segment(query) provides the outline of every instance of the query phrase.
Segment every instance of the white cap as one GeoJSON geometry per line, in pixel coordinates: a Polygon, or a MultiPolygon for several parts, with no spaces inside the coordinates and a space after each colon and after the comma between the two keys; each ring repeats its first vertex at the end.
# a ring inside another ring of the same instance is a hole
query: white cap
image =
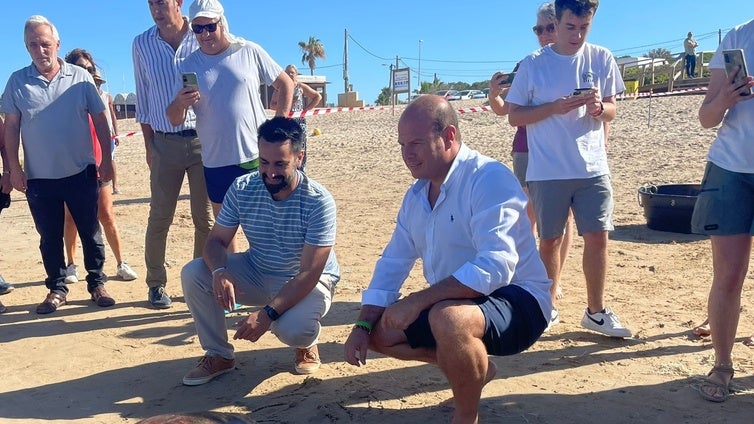
{"type": "Polygon", "coordinates": [[[189,18],[192,22],[195,18],[202,17],[213,19],[222,18],[224,13],[224,7],[216,0],[194,0],[189,9],[189,18]]]}

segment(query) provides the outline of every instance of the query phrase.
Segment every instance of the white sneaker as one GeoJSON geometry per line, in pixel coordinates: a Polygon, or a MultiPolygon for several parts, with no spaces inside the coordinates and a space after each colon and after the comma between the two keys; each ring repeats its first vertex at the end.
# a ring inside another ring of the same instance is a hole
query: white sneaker
{"type": "Polygon", "coordinates": [[[608,306],[604,311],[591,314],[589,313],[587,308],[581,321],[582,327],[611,337],[625,338],[632,337],[631,331],[622,325],[617,315],[608,306]]]}
{"type": "Polygon", "coordinates": [[[551,317],[546,328],[543,332],[548,332],[553,326],[559,323],[559,314],[557,309],[553,308],[551,312],[551,317]]]}
{"type": "Polygon", "coordinates": [[[70,284],[75,283],[79,281],[77,267],[75,264],[71,264],[67,266],[65,273],[65,282],[66,284],[70,284]]]}
{"type": "Polygon", "coordinates": [[[130,281],[134,280],[138,278],[138,276],[131,268],[126,262],[122,262],[117,268],[117,276],[121,279],[125,281],[130,281]]]}

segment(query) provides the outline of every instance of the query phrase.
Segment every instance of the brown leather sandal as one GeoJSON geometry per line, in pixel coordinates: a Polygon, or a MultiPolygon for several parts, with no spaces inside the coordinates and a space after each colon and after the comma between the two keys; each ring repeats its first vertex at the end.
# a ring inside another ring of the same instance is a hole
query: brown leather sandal
{"type": "Polygon", "coordinates": [[[731,363],[726,365],[717,365],[712,368],[704,382],[702,382],[698,388],[700,395],[706,400],[714,402],[724,402],[730,395],[730,383],[734,375],[734,370],[731,363]],[[722,378],[722,382],[709,379],[714,374],[719,374],[722,378]]]}
{"type": "Polygon", "coordinates": [[[66,297],[56,293],[52,292],[47,295],[45,300],[36,307],[36,314],[48,314],[56,311],[58,307],[64,305],[66,302],[66,297]]]}

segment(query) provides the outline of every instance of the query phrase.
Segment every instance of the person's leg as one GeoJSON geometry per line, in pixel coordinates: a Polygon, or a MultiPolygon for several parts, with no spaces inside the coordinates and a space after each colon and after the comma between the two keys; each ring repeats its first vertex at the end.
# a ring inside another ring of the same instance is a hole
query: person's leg
{"type": "Polygon", "coordinates": [[[185,154],[181,147],[181,143],[174,140],[174,137],[156,133],[153,140],[150,173],[151,200],[145,237],[144,254],[147,272],[146,277],[146,284],[151,288],[164,287],[167,281],[167,273],[165,267],[166,248],[168,232],[173,220],[178,198],[186,169],[181,166],[179,155],[185,154]]]}
{"type": "Polygon", "coordinates": [[[587,305],[590,313],[595,313],[603,310],[604,306],[603,302],[606,277],[607,261],[607,253],[608,231],[602,231],[600,232],[592,232],[583,234],[584,244],[584,249],[582,261],[582,265],[587,287],[587,305]]]}
{"type": "Polygon", "coordinates": [[[105,251],[98,218],[98,199],[99,185],[94,165],[90,165],[84,173],[64,179],[65,183],[64,191],[65,200],[72,217],[76,225],[82,246],[85,268],[87,272],[87,286],[90,293],[98,286],[103,286],[106,280],[106,276],[103,271],[105,256],[105,251]]]}
{"type": "Polygon", "coordinates": [[[478,419],[478,410],[482,389],[486,382],[489,361],[483,339],[485,327],[485,319],[481,309],[470,301],[449,301],[439,303],[432,307],[429,316],[431,327],[437,343],[435,351],[437,363],[449,381],[453,395],[455,408],[452,423],[475,423],[478,419]]]}
{"type": "MultiPolygon", "coordinates": [[[[575,229],[573,214],[571,210],[569,210],[569,215],[566,224],[564,235],[560,247],[560,274],[562,274],[573,240],[575,229]]],[[[551,293],[555,295],[555,299],[562,299],[563,295],[561,286],[560,285],[560,280],[558,280],[558,284],[551,287],[551,293]]]]}
{"type": "Polygon", "coordinates": [[[696,57],[697,56],[693,55],[691,56],[690,57],[690,69],[691,77],[696,77],[696,57]]]}
{"type": "Polygon", "coordinates": [[[117,176],[116,163],[113,159],[112,164],[113,173],[112,176],[112,187],[107,189],[109,190],[111,194],[119,194],[119,190],[117,184],[117,176]]]}
{"type": "Polygon", "coordinates": [[[45,285],[52,292],[56,293],[63,297],[67,295],[68,289],[65,283],[65,259],[63,251],[64,201],[62,197],[62,185],[59,180],[49,180],[29,179],[27,183],[26,195],[30,211],[40,238],[40,251],[46,274],[45,285]]]}
{"type": "Polygon", "coordinates": [[[114,211],[112,197],[112,192],[109,187],[105,186],[100,188],[98,202],[98,218],[101,224],[108,243],[116,260],[116,264],[120,265],[123,261],[121,250],[121,241],[115,221],[114,211]]]}
{"type": "MultiPolygon", "coordinates": [[[[709,322],[712,335],[712,342],[715,353],[715,366],[732,366],[732,350],[735,339],[740,313],[740,303],[743,284],[748,268],[751,249],[752,237],[746,234],[727,236],[711,236],[711,241],[713,260],[713,279],[708,301],[709,322]]],[[[708,380],[727,386],[732,376],[721,372],[712,372],[708,380]]],[[[707,386],[702,388],[711,396],[719,396],[719,387],[707,386]]]]}
{"type": "MultiPolygon", "coordinates": [[[[197,258],[185,265],[181,272],[181,280],[185,301],[192,315],[201,346],[205,351],[207,356],[220,356],[231,360],[234,356],[234,348],[228,341],[227,328],[223,308],[218,305],[213,293],[211,273],[202,258],[197,258]]],[[[232,260],[229,256],[229,266],[232,260]]],[[[233,272],[237,272],[234,266],[233,272]]]]}
{"type": "Polygon", "coordinates": [[[64,232],[64,245],[66,256],[68,266],[75,264],[75,256],[77,233],[77,229],[69,210],[65,205],[64,232]]]}
{"type": "Polygon", "coordinates": [[[194,229],[194,257],[197,258],[201,257],[204,245],[210,230],[214,222],[212,213],[212,209],[209,201],[203,167],[201,159],[201,145],[198,138],[186,139],[186,153],[184,156],[184,168],[188,176],[190,195],[190,205],[194,229]]]}
{"type": "Polygon", "coordinates": [[[534,181],[528,182],[530,197],[533,201],[540,241],[540,256],[545,266],[548,276],[553,282],[551,289],[552,301],[554,306],[558,298],[557,293],[560,283],[561,274],[563,266],[562,247],[565,235],[566,224],[572,201],[572,195],[577,183],[573,180],[562,180],[560,181],[534,181]]]}

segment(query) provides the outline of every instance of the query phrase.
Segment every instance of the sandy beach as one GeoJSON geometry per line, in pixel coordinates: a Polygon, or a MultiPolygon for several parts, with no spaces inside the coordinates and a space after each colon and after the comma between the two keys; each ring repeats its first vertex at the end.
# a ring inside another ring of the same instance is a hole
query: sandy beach
{"type": "MultiPolygon", "coordinates": [[[[171,310],[148,309],[143,251],[150,192],[141,136],[125,138],[117,150],[120,195],[113,196],[125,259],[141,277],[129,283],[115,279],[116,266],[107,247],[108,292],[119,302],[112,308],[99,308],[90,301],[83,281],[70,286],[69,303],[50,315],[37,315],[33,309],[46,295],[38,238],[24,195],[12,192],[13,204],[0,215],[0,273],[17,288],[1,298],[9,312],[0,315],[0,356],[4,362],[0,386],[0,423],[78,422],[83,423],[133,423],[150,416],[167,413],[209,410],[247,414],[258,423],[359,423],[363,424],[448,422],[452,409],[439,403],[452,397],[445,378],[436,367],[416,362],[402,362],[371,353],[366,366],[355,368],[343,362],[343,344],[360,308],[360,293],[368,284],[374,264],[391,235],[402,196],[412,180],[401,159],[396,133],[400,107],[394,115],[389,111],[339,113],[309,118],[309,129],[320,128],[322,135],[309,138],[307,173],[329,189],[338,203],[337,255],[343,272],[331,310],[324,320],[319,349],[324,366],[313,376],[293,375],[293,351],[268,333],[258,343],[236,342],[236,370],[200,387],[183,387],[181,379],[203,353],[181,291],[179,271],[190,258],[193,233],[185,184],[168,240],[168,290],[175,303],[171,310]]],[[[577,237],[563,273],[564,297],[559,306],[561,322],[522,355],[492,358],[500,372],[483,390],[480,412],[481,423],[751,423],[754,410],[754,351],[740,342],[754,331],[754,284],[746,280],[737,342],[733,351],[735,365],[734,396],[722,405],[704,401],[694,390],[714,362],[710,340],[692,337],[690,330],[706,317],[706,302],[712,271],[708,237],[648,230],[636,189],[646,184],[700,183],[713,130],[703,129],[696,118],[702,95],[652,98],[650,121],[648,99],[620,101],[610,137],[609,155],[615,199],[614,230],[610,237],[606,301],[635,334],[630,340],[610,339],[582,329],[579,323],[587,300],[581,267],[582,242],[577,237]]],[[[510,147],[515,129],[489,111],[460,115],[463,142],[510,166],[510,147]]],[[[404,287],[406,293],[424,286],[418,266],[404,287]]],[[[134,120],[120,121],[121,133],[139,130],[134,120]]],[[[244,313],[243,309],[227,315],[229,332],[244,313]]],[[[483,99],[453,103],[460,108],[482,105],[483,99]]]]}

